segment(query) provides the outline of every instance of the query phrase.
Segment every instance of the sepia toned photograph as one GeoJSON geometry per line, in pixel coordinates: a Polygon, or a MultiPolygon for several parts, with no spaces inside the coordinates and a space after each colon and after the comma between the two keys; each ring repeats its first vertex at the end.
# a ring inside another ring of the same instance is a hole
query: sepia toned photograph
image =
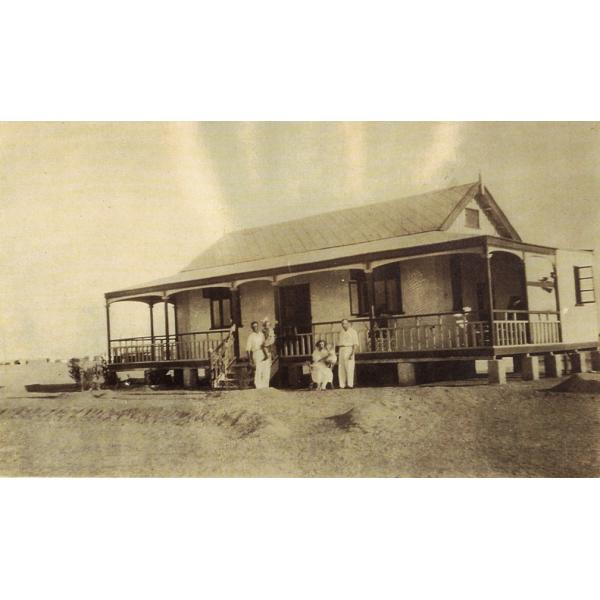
{"type": "Polygon", "coordinates": [[[0,364],[0,475],[59,477],[599,477],[600,373],[598,290],[600,223],[600,123],[584,122],[251,122],[0,122],[0,364]]]}

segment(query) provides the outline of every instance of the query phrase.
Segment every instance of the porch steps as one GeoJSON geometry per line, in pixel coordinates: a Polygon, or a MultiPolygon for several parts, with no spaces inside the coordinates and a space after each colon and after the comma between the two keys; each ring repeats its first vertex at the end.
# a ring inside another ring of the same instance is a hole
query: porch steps
{"type": "MultiPolygon", "coordinates": [[[[253,379],[254,373],[247,360],[236,360],[230,367],[225,378],[220,381],[219,389],[247,389],[253,386],[253,379]]],[[[277,376],[279,372],[279,359],[277,356],[273,361],[271,368],[270,381],[272,382],[277,376]]]]}
{"type": "Polygon", "coordinates": [[[246,389],[250,386],[252,379],[252,372],[247,361],[235,361],[229,368],[226,377],[221,382],[221,389],[246,389]]]}

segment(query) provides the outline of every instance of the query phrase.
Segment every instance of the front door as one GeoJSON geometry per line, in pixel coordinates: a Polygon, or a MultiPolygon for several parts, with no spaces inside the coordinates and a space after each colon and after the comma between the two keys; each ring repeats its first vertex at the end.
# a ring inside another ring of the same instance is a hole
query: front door
{"type": "Polygon", "coordinates": [[[282,332],[285,335],[300,333],[310,333],[312,328],[312,321],[310,295],[310,289],[309,284],[299,284],[295,285],[283,286],[279,288],[280,300],[280,316],[282,332]]]}

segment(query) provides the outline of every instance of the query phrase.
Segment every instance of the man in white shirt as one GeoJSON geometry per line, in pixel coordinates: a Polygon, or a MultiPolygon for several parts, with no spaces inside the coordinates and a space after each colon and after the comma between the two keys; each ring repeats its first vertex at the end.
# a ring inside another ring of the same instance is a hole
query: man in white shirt
{"type": "Polygon", "coordinates": [[[270,379],[271,362],[270,358],[266,358],[264,349],[265,339],[264,334],[259,329],[259,325],[257,321],[253,321],[251,324],[252,331],[247,338],[246,349],[250,364],[255,370],[254,382],[255,388],[260,389],[268,388],[270,379]]]}
{"type": "Polygon", "coordinates": [[[347,319],[343,319],[341,323],[342,327],[342,332],[340,333],[338,342],[339,346],[338,371],[339,384],[340,388],[354,388],[355,355],[359,348],[359,343],[357,331],[352,327],[347,319]]]}

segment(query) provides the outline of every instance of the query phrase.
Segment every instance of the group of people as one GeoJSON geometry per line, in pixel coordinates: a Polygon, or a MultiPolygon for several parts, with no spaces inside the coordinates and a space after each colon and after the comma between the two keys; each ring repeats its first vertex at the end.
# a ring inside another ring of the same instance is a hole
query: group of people
{"type": "MultiPolygon", "coordinates": [[[[338,364],[339,388],[354,388],[355,356],[359,348],[358,334],[347,319],[342,319],[341,324],[342,329],[338,338],[338,355],[336,355],[335,347],[322,340],[317,341],[312,356],[310,367],[311,379],[317,390],[325,390],[329,386],[333,387],[333,367],[338,364]]],[[[269,388],[272,361],[274,356],[275,332],[269,320],[265,318],[261,323],[254,321],[250,324],[252,330],[247,339],[246,348],[249,362],[254,371],[254,384],[257,389],[269,388]]]]}
{"type": "Polygon", "coordinates": [[[333,388],[333,366],[338,363],[339,388],[354,388],[355,356],[359,348],[358,334],[347,319],[343,319],[341,323],[342,329],[338,338],[339,357],[335,353],[335,348],[322,340],[318,341],[312,356],[311,375],[312,380],[318,390],[325,390],[329,384],[333,388]]]}

